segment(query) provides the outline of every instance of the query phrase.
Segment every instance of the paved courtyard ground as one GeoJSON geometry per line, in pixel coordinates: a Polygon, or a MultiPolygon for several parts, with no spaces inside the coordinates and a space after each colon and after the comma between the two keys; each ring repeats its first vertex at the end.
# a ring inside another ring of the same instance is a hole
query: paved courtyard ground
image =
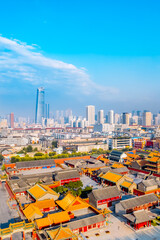
{"type": "MultiPolygon", "coordinates": [[[[12,240],[22,240],[23,239],[23,235],[22,232],[18,232],[13,234],[12,235],[12,240]]],[[[32,240],[32,238],[31,233],[25,233],[25,240],[32,240]]],[[[10,238],[4,238],[4,240],[10,240],[10,238]]]]}
{"type": "Polygon", "coordinates": [[[108,226],[99,230],[93,230],[86,233],[84,233],[85,239],[96,240],[160,240],[160,228],[159,226],[155,227],[151,227],[147,229],[140,230],[136,232],[128,227],[121,219],[116,217],[113,215],[111,215],[109,219],[110,222],[108,226]],[[97,233],[101,234],[98,236],[94,235],[97,233]],[[106,231],[109,231],[109,233],[106,233],[106,231]]]}
{"type": "Polygon", "coordinates": [[[102,186],[98,184],[93,180],[89,177],[84,175],[81,177],[81,180],[83,184],[83,188],[87,187],[85,186],[90,186],[94,188],[102,188],[102,186]]]}
{"type": "Polygon", "coordinates": [[[12,207],[16,204],[16,201],[9,201],[9,196],[7,191],[5,187],[5,183],[1,183],[3,184],[0,184],[0,228],[4,228],[9,226],[10,223],[13,223],[17,221],[21,221],[21,220],[19,216],[19,212],[16,207],[12,207]]]}

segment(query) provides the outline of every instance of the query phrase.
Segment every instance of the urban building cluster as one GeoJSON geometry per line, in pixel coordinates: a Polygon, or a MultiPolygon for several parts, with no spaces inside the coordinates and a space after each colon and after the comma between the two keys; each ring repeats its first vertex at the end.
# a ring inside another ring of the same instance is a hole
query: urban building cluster
{"type": "Polygon", "coordinates": [[[25,239],[45,240],[54,239],[60,240],[65,239],[71,239],[75,240],[82,239],[116,239],[117,235],[121,239],[126,239],[129,234],[133,239],[140,238],[142,230],[157,237],[157,229],[160,224],[160,210],[159,206],[160,194],[160,141],[159,114],[155,115],[148,111],[117,114],[111,109],[106,116],[101,109],[96,116],[95,106],[86,106],[86,118],[74,117],[71,110],[67,110],[65,116],[61,112],[57,112],[55,116],[51,118],[49,104],[45,102],[45,89],[40,87],[37,91],[35,118],[34,123],[27,119],[16,119],[13,112],[8,118],[0,120],[0,162],[2,169],[0,173],[0,240],[9,238],[14,240],[25,239]]]}
{"type": "Polygon", "coordinates": [[[12,238],[15,233],[23,235],[23,239],[34,239],[42,240],[57,239],[61,240],[66,239],[82,239],[93,237],[101,239],[111,239],[115,233],[112,223],[116,229],[116,221],[120,218],[117,234],[121,234],[121,227],[127,233],[140,234],[144,231],[155,231],[160,222],[160,210],[159,206],[160,196],[160,153],[157,151],[145,151],[142,156],[142,151],[130,150],[121,151],[123,150],[113,150],[104,154],[90,154],[83,156],[68,158],[47,159],[42,160],[24,161],[13,163],[4,161],[4,171],[1,176],[0,185],[0,193],[6,193],[2,198],[4,209],[0,209],[0,218],[2,222],[0,230],[0,239],[12,238]],[[10,222],[15,210],[18,215],[15,222],[10,222]],[[8,208],[5,219],[2,212],[8,208]],[[7,223],[3,221],[8,218],[7,223]]]}
{"type": "Polygon", "coordinates": [[[29,118],[21,117],[15,117],[13,112],[5,117],[0,117],[0,127],[5,128],[10,127],[8,128],[26,127],[30,126],[37,127],[41,126],[44,127],[76,127],[85,128],[90,126],[94,126],[94,130],[100,132],[106,132],[115,130],[115,125],[122,124],[128,126],[137,126],[135,125],[144,126],[158,126],[160,123],[160,113],[154,114],[147,110],[141,111],[132,111],[132,113],[126,112],[120,114],[110,110],[106,113],[102,110],[95,111],[95,106],[92,105],[86,106],[86,112],[85,117],[79,116],[74,116],[71,109],[67,109],[65,112],[57,110],[54,114],[50,110],[50,104],[45,102],[45,88],[41,87],[37,89],[36,103],[35,110],[35,116],[34,120],[29,118]]]}

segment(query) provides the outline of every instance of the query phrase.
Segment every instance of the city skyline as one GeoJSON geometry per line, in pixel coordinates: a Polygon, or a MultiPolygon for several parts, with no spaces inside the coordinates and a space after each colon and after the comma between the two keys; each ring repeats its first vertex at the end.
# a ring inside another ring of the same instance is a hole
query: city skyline
{"type": "Polygon", "coordinates": [[[42,118],[46,117],[45,116],[45,91],[43,87],[41,87],[37,89],[36,105],[35,118],[35,123],[42,123],[42,118]]]}
{"type": "Polygon", "coordinates": [[[86,105],[95,105],[97,109],[102,109],[107,110],[112,109],[116,112],[129,112],[133,109],[149,109],[153,112],[157,112],[159,107],[160,98],[159,93],[160,83],[159,79],[160,75],[160,62],[159,33],[158,31],[160,20],[158,11],[160,3],[151,4],[150,1],[145,1],[130,3],[127,1],[112,3],[108,1],[102,1],[100,5],[95,1],[90,2],[83,1],[79,4],[73,1],[65,2],[61,4],[57,2],[51,2],[47,4],[43,1],[30,1],[25,5],[17,0],[16,7],[12,1],[7,0],[0,5],[2,10],[0,18],[2,23],[0,35],[0,50],[1,54],[0,61],[0,114],[6,114],[13,111],[16,115],[23,115],[33,117],[35,110],[30,108],[35,100],[35,89],[42,85],[46,90],[51,111],[70,108],[77,114],[82,115],[84,109],[86,105]],[[7,8],[8,18],[4,15],[7,8]]]}

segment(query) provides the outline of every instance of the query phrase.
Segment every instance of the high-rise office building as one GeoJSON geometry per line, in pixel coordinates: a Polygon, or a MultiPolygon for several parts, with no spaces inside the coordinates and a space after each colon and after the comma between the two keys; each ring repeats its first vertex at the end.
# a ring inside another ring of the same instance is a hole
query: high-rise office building
{"type": "Polygon", "coordinates": [[[136,116],[136,111],[134,109],[132,112],[132,116],[136,116]]]}
{"type": "Polygon", "coordinates": [[[103,110],[99,110],[98,113],[98,122],[99,124],[103,124],[104,122],[104,111],[103,110]]]}
{"type": "Polygon", "coordinates": [[[48,102],[46,105],[45,103],[45,118],[48,119],[50,118],[50,114],[49,110],[50,111],[48,102]]]}
{"type": "Polygon", "coordinates": [[[117,113],[115,113],[114,119],[114,123],[117,124],[121,123],[120,122],[120,115],[117,113]]]}
{"type": "Polygon", "coordinates": [[[137,116],[139,116],[140,118],[141,114],[141,111],[138,110],[137,112],[137,116]]]}
{"type": "Polygon", "coordinates": [[[71,109],[67,109],[65,112],[65,117],[69,117],[72,116],[72,110],[71,109]]]}
{"type": "Polygon", "coordinates": [[[145,110],[143,113],[143,125],[146,126],[151,126],[152,124],[152,113],[148,111],[145,110]]]}
{"type": "Polygon", "coordinates": [[[94,125],[95,123],[95,106],[90,105],[86,107],[86,118],[89,124],[90,125],[94,125]]]}
{"type": "Polygon", "coordinates": [[[129,125],[129,122],[130,118],[129,113],[123,113],[122,116],[122,124],[126,124],[129,125]]]}
{"type": "Polygon", "coordinates": [[[60,114],[59,110],[56,110],[56,113],[55,118],[57,122],[58,120],[59,122],[60,114]]]}
{"type": "Polygon", "coordinates": [[[10,113],[10,127],[13,128],[14,128],[14,113],[12,113],[14,112],[10,113]]]}
{"type": "Polygon", "coordinates": [[[112,110],[111,109],[108,113],[108,122],[109,124],[113,124],[114,122],[114,111],[112,110]]]}
{"type": "Polygon", "coordinates": [[[45,114],[44,115],[45,111],[45,92],[43,87],[41,87],[37,89],[36,105],[35,121],[35,123],[40,123],[41,125],[42,121],[42,118],[44,118],[45,114]]]}

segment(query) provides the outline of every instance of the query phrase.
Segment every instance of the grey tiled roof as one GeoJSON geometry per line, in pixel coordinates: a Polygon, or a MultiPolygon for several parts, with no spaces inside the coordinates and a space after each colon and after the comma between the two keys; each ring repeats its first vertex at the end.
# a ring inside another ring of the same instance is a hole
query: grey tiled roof
{"type": "Polygon", "coordinates": [[[72,230],[80,228],[86,226],[91,225],[96,223],[105,221],[105,217],[101,214],[98,214],[100,215],[96,215],[91,217],[86,218],[71,222],[68,223],[68,225],[72,230]]]}
{"type": "Polygon", "coordinates": [[[53,165],[55,165],[55,163],[54,159],[48,159],[44,160],[39,160],[31,161],[17,162],[16,164],[16,168],[19,169],[23,168],[36,167],[43,167],[53,165]]]}
{"type": "Polygon", "coordinates": [[[151,193],[152,194],[147,194],[142,196],[136,197],[126,200],[121,201],[120,203],[124,209],[129,209],[139,206],[150,203],[155,202],[159,201],[158,200],[158,198],[155,194],[151,193]]]}
{"type": "Polygon", "coordinates": [[[121,168],[117,168],[110,170],[115,173],[128,172],[129,171],[127,167],[119,167],[121,168]]]}
{"type": "Polygon", "coordinates": [[[73,169],[68,169],[70,170],[66,169],[68,170],[64,170],[56,172],[54,175],[56,181],[68,179],[75,178],[79,178],[80,176],[79,172],[77,171],[79,170],[73,169]]]}
{"type": "Polygon", "coordinates": [[[110,187],[102,188],[94,190],[89,194],[89,198],[92,197],[96,199],[98,202],[98,200],[107,199],[119,196],[120,195],[121,195],[120,191],[118,190],[117,186],[112,186],[110,187]]]}
{"type": "Polygon", "coordinates": [[[142,180],[141,184],[142,182],[144,185],[144,186],[148,187],[157,185],[156,181],[154,179],[151,179],[147,180],[142,180]]]}
{"type": "Polygon", "coordinates": [[[111,171],[111,168],[109,167],[103,167],[105,168],[100,168],[97,172],[98,176],[100,173],[104,173],[104,174],[108,172],[109,171],[111,171]]]}
{"type": "Polygon", "coordinates": [[[139,210],[141,211],[136,211],[132,213],[134,214],[124,214],[123,216],[132,222],[136,224],[145,222],[150,220],[150,218],[145,210],[139,210]]]}
{"type": "Polygon", "coordinates": [[[110,156],[113,155],[119,156],[120,157],[123,153],[124,152],[120,151],[113,150],[110,154],[110,156]]]}

